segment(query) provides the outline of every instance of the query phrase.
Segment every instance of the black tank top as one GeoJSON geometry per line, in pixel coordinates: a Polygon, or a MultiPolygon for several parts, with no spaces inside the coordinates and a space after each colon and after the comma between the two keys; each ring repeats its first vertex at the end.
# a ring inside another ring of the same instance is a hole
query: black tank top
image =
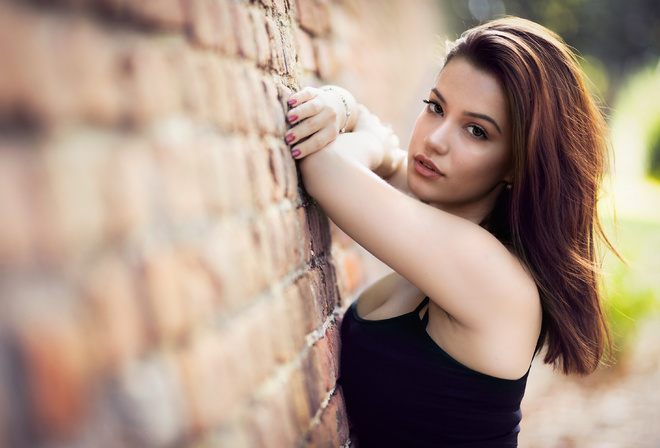
{"type": "Polygon", "coordinates": [[[428,301],[428,296],[413,312],[392,318],[374,321],[359,318],[355,301],[345,314],[341,327],[342,343],[340,365],[340,380],[353,433],[359,448],[476,447],[516,447],[521,417],[520,405],[524,394],[528,373],[518,380],[509,380],[493,377],[473,370],[458,362],[439,347],[426,331],[428,310],[421,320],[419,314],[428,301]]]}

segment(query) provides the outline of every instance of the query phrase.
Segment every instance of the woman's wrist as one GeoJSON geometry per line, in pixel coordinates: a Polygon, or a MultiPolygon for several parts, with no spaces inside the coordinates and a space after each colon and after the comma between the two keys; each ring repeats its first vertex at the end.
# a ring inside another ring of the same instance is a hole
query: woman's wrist
{"type": "Polygon", "coordinates": [[[341,119],[338,124],[340,134],[348,132],[352,132],[359,117],[359,112],[358,103],[350,92],[340,87],[332,85],[328,85],[321,87],[321,90],[329,92],[337,98],[338,107],[336,111],[340,119],[341,119]]]}
{"type": "Polygon", "coordinates": [[[331,92],[337,96],[341,101],[343,105],[344,109],[344,115],[345,118],[342,125],[341,123],[339,133],[342,134],[346,132],[348,124],[350,119],[351,113],[346,97],[336,88],[332,86],[325,86],[321,89],[325,91],[331,92]]]}

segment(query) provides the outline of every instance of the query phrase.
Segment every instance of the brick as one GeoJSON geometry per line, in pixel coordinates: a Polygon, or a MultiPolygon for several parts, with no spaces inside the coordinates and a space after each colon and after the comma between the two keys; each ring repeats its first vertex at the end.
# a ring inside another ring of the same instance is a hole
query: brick
{"type": "Polygon", "coordinates": [[[250,411],[251,417],[251,426],[254,432],[254,446],[293,447],[297,439],[293,414],[288,398],[286,388],[279,393],[273,394],[255,405],[250,411]]]}
{"type": "Polygon", "coordinates": [[[204,215],[204,204],[199,177],[197,155],[194,151],[194,143],[186,122],[171,122],[167,126],[163,126],[160,133],[155,136],[152,145],[152,152],[155,164],[157,188],[164,211],[169,219],[176,223],[199,219],[204,215]]]}
{"type": "Polygon", "coordinates": [[[92,133],[74,133],[52,142],[44,150],[42,156],[44,170],[42,179],[39,183],[39,194],[43,196],[47,206],[39,224],[39,233],[45,235],[48,241],[45,245],[57,253],[52,256],[60,260],[78,257],[86,251],[93,250],[103,241],[105,229],[105,211],[100,180],[106,167],[108,151],[107,142],[92,133]]]}
{"type": "Polygon", "coordinates": [[[302,279],[296,282],[299,289],[299,296],[302,301],[302,305],[305,315],[303,328],[309,333],[321,327],[325,320],[324,298],[320,296],[319,279],[320,275],[318,267],[307,271],[302,279]]]}
{"type": "Polygon", "coordinates": [[[309,402],[307,394],[306,379],[303,369],[297,369],[292,374],[290,378],[291,395],[290,395],[294,413],[296,428],[298,434],[305,434],[308,430],[313,415],[313,411],[310,408],[309,402]]]}
{"type": "Polygon", "coordinates": [[[241,355],[244,363],[247,363],[252,372],[253,386],[261,384],[267,377],[271,375],[276,364],[274,346],[273,342],[268,340],[270,333],[268,327],[273,324],[273,320],[270,314],[272,297],[268,296],[252,306],[241,315],[236,321],[232,333],[242,332],[245,337],[244,342],[245,351],[241,355]]]}
{"type": "MultiPolygon", "coordinates": [[[[276,130],[275,118],[269,103],[270,99],[265,84],[265,80],[260,73],[255,70],[246,70],[245,75],[247,86],[251,91],[249,96],[252,98],[252,103],[259,106],[252,108],[252,120],[255,125],[256,131],[262,136],[269,134],[274,134],[276,130]]],[[[283,110],[278,112],[283,114],[283,110]]]]}
{"type": "Polygon", "coordinates": [[[247,68],[241,66],[237,64],[225,64],[226,76],[229,86],[232,86],[232,94],[229,98],[229,103],[224,107],[230,107],[233,112],[234,116],[233,122],[236,130],[245,134],[252,132],[255,128],[254,110],[252,110],[255,106],[252,96],[252,90],[248,83],[247,68]]]}
{"type": "Polygon", "coordinates": [[[234,38],[238,45],[238,54],[244,59],[250,61],[255,61],[257,57],[257,45],[255,41],[255,35],[253,22],[250,19],[249,13],[247,8],[244,4],[231,2],[229,6],[231,17],[231,21],[234,33],[234,38]]]}
{"type": "Polygon", "coordinates": [[[344,403],[341,394],[335,393],[331,398],[328,404],[321,415],[318,425],[314,427],[311,433],[311,439],[308,445],[311,448],[335,448],[344,445],[348,439],[348,427],[346,415],[344,409],[344,403]]]}
{"type": "Polygon", "coordinates": [[[127,140],[116,141],[108,154],[106,167],[101,176],[101,193],[105,210],[104,227],[108,239],[112,241],[120,241],[146,232],[152,218],[149,212],[151,204],[151,196],[150,187],[153,183],[155,175],[152,158],[147,143],[137,139],[127,140]]]}
{"type": "Polygon", "coordinates": [[[269,38],[271,53],[271,62],[272,60],[271,68],[277,73],[281,75],[288,71],[287,64],[283,47],[283,41],[281,32],[274,20],[269,17],[265,17],[266,28],[269,38]]]}
{"type": "MultiPolygon", "coordinates": [[[[227,147],[230,143],[230,139],[209,134],[205,134],[197,137],[194,143],[194,149],[198,156],[197,158],[200,188],[204,203],[204,208],[209,211],[210,218],[219,217],[231,211],[237,194],[248,189],[242,187],[247,178],[239,179],[231,175],[238,171],[236,164],[232,163],[231,152],[227,147]]],[[[246,199],[243,203],[248,203],[250,199],[246,199]]],[[[241,203],[238,199],[236,202],[241,203]]]]}
{"type": "Polygon", "coordinates": [[[251,299],[265,288],[266,284],[265,280],[270,268],[265,269],[262,265],[262,261],[259,257],[261,250],[258,239],[260,237],[259,230],[252,221],[246,224],[238,223],[228,229],[229,241],[229,245],[224,249],[229,251],[233,258],[233,263],[237,263],[238,271],[236,272],[237,277],[229,280],[238,284],[240,292],[241,302],[251,299]]]}
{"type": "Polygon", "coordinates": [[[4,296],[5,300],[14,302],[14,319],[16,347],[20,354],[22,377],[27,395],[23,397],[27,405],[29,420],[36,436],[45,440],[52,438],[66,439],[74,434],[87,410],[91,390],[93,369],[87,343],[85,323],[69,292],[61,282],[42,279],[38,282],[21,285],[12,293],[4,296]]]}
{"type": "Polygon", "coordinates": [[[182,112],[194,120],[202,122],[206,121],[209,115],[208,106],[208,92],[204,87],[204,83],[203,72],[200,68],[200,58],[196,53],[188,51],[182,47],[173,49],[167,53],[168,62],[168,66],[172,68],[172,75],[175,88],[179,89],[182,112]]]}
{"type": "Polygon", "coordinates": [[[268,288],[269,284],[276,279],[275,270],[276,268],[273,263],[275,257],[273,253],[273,247],[269,238],[271,231],[268,226],[273,224],[272,220],[268,220],[262,215],[250,223],[248,229],[250,233],[250,243],[254,258],[259,267],[253,271],[257,274],[253,277],[254,285],[254,292],[258,293],[268,288]]]}
{"type": "Polygon", "coordinates": [[[264,16],[260,11],[254,8],[248,9],[249,17],[254,34],[256,54],[256,61],[258,66],[265,69],[269,68],[271,61],[271,56],[270,43],[264,16]]]}
{"type": "Polygon", "coordinates": [[[39,176],[38,167],[39,163],[38,154],[24,143],[11,141],[7,139],[0,138],[0,217],[0,265],[4,266],[25,267],[34,262],[36,248],[39,244],[38,223],[36,219],[39,215],[38,211],[42,206],[37,188],[39,176]]]}
{"type": "Polygon", "coordinates": [[[218,286],[214,281],[207,268],[202,261],[198,254],[192,252],[192,250],[188,250],[181,258],[181,277],[180,284],[184,305],[186,308],[190,324],[195,327],[205,323],[209,322],[213,315],[214,305],[217,299],[218,293],[218,286]]]}
{"type": "Polygon", "coordinates": [[[313,253],[312,246],[310,228],[308,224],[307,217],[307,211],[306,207],[299,206],[296,210],[298,224],[300,227],[302,234],[303,254],[305,263],[310,264],[315,254],[313,253]]]}
{"type": "Polygon", "coordinates": [[[190,412],[189,429],[194,437],[220,425],[229,418],[230,414],[242,399],[236,386],[237,378],[232,378],[230,369],[231,365],[227,357],[227,344],[216,334],[207,334],[202,337],[196,338],[179,352],[178,359],[187,405],[190,412]]]}
{"type": "Polygon", "coordinates": [[[293,342],[290,332],[281,330],[285,328],[290,328],[290,317],[287,308],[286,299],[283,291],[278,290],[273,292],[273,299],[265,305],[271,322],[276,322],[277,324],[268,324],[265,329],[268,334],[266,340],[270,342],[273,353],[275,363],[282,364],[290,361],[295,354],[293,342]]]}
{"type": "Polygon", "coordinates": [[[189,325],[189,318],[182,294],[180,265],[177,252],[164,248],[159,248],[145,254],[139,269],[139,279],[147,310],[152,337],[161,342],[168,342],[182,338],[189,325]]]}
{"type": "Polygon", "coordinates": [[[319,381],[318,362],[318,358],[314,357],[314,352],[310,350],[310,354],[301,360],[302,366],[302,370],[304,377],[304,381],[309,408],[312,414],[316,414],[321,407],[322,403],[325,398],[326,394],[323,387],[322,381],[319,381]]]}
{"type": "Polygon", "coordinates": [[[266,97],[268,113],[274,120],[274,127],[270,132],[282,140],[287,127],[285,119],[285,111],[287,110],[283,105],[287,101],[280,101],[278,88],[272,81],[267,78],[263,80],[263,86],[266,93],[266,97]]]}
{"type": "Polygon", "coordinates": [[[222,129],[229,133],[235,131],[234,114],[233,109],[226,106],[231,100],[233,87],[227,78],[227,73],[220,59],[215,54],[209,53],[208,54],[199,56],[200,62],[198,66],[200,79],[200,90],[202,90],[205,100],[209,120],[214,123],[222,129]]]}
{"type": "Polygon", "coordinates": [[[284,60],[284,64],[285,74],[289,76],[297,76],[297,56],[295,40],[291,28],[285,27],[281,29],[282,43],[282,49],[284,60]]]}
{"type": "Polygon", "coordinates": [[[157,1],[135,2],[120,2],[128,14],[130,18],[151,27],[168,30],[181,30],[186,22],[186,18],[182,0],[159,0],[157,1]]]}
{"type": "Polygon", "coordinates": [[[289,258],[288,248],[287,244],[288,240],[281,213],[277,208],[268,208],[260,218],[259,223],[261,224],[263,244],[268,247],[264,252],[263,256],[268,258],[264,265],[269,266],[271,271],[271,277],[270,282],[276,281],[277,279],[281,278],[289,271],[289,267],[293,264],[289,258]]]}
{"type": "Polygon", "coordinates": [[[205,236],[205,242],[202,253],[203,261],[219,291],[216,302],[218,308],[225,313],[242,306],[256,294],[259,288],[258,275],[259,264],[255,257],[252,246],[250,231],[240,223],[227,222],[205,236]]]}
{"type": "Polygon", "coordinates": [[[336,291],[336,277],[334,273],[334,269],[332,265],[328,263],[324,263],[319,266],[307,272],[306,276],[309,280],[311,289],[321,322],[322,322],[333,312],[335,307],[339,303],[336,291]]]}
{"type": "Polygon", "coordinates": [[[189,37],[193,44],[200,47],[208,49],[216,50],[225,55],[234,55],[238,52],[237,42],[234,36],[231,12],[229,2],[218,0],[191,0],[184,2],[187,28],[189,37]]]}
{"type": "Polygon", "coordinates": [[[296,6],[297,17],[300,27],[308,31],[314,36],[325,36],[330,30],[330,13],[328,0],[295,0],[296,6]]]}
{"type": "Polygon", "coordinates": [[[267,142],[267,164],[272,182],[270,194],[270,202],[277,203],[284,199],[287,191],[287,181],[284,157],[290,157],[290,153],[287,146],[278,139],[269,139],[267,142]]]}
{"type": "Polygon", "coordinates": [[[302,65],[303,70],[315,73],[317,70],[316,58],[312,39],[306,31],[296,27],[294,29],[294,33],[298,58],[302,65]]]}
{"type": "Polygon", "coordinates": [[[123,435],[128,446],[173,446],[181,444],[185,435],[185,429],[188,425],[184,404],[184,394],[179,370],[175,357],[168,355],[155,355],[141,362],[132,364],[125,369],[117,379],[113,388],[113,400],[117,414],[125,431],[123,435]]]}
{"type": "Polygon", "coordinates": [[[334,325],[327,329],[324,338],[325,342],[326,341],[331,358],[333,372],[335,379],[339,378],[339,360],[341,348],[341,319],[337,319],[334,325]]]}
{"type": "Polygon", "coordinates": [[[309,204],[304,208],[305,212],[306,224],[308,228],[311,245],[311,258],[325,256],[329,250],[331,242],[329,236],[329,222],[326,216],[318,206],[309,204]]]}
{"type": "Polygon", "coordinates": [[[181,95],[178,89],[177,84],[171,73],[170,67],[171,61],[163,50],[146,42],[134,41],[123,56],[123,65],[126,78],[124,83],[124,101],[126,105],[127,120],[134,126],[143,127],[151,123],[156,119],[169,114],[179,109],[181,102],[181,95]]]}
{"type": "Polygon", "coordinates": [[[288,5],[293,2],[290,1],[292,0],[271,0],[274,8],[274,13],[281,17],[286,17],[288,14],[288,5]]]}
{"type": "Polygon", "coordinates": [[[305,263],[304,256],[304,243],[302,230],[299,225],[297,211],[293,207],[282,209],[282,217],[284,229],[284,233],[283,238],[286,242],[287,254],[289,266],[287,272],[293,271],[295,269],[300,267],[305,263]]]}
{"type": "Polygon", "coordinates": [[[254,138],[249,138],[241,141],[243,154],[245,155],[244,163],[246,163],[247,172],[252,188],[252,203],[255,208],[263,208],[271,202],[273,181],[269,166],[269,154],[268,149],[263,142],[254,138]]]}
{"type": "Polygon", "coordinates": [[[252,448],[255,446],[252,440],[253,434],[252,429],[249,424],[242,420],[239,423],[227,424],[219,428],[214,428],[213,432],[208,433],[203,437],[197,440],[191,446],[199,448],[225,447],[238,448],[252,448]]]}
{"type": "Polygon", "coordinates": [[[338,371],[337,364],[334,360],[334,355],[328,342],[325,337],[320,339],[311,347],[309,356],[311,358],[314,370],[310,375],[312,379],[317,381],[317,389],[322,400],[335,386],[338,371]]]}
{"type": "Polygon", "coordinates": [[[108,255],[95,263],[85,276],[84,295],[95,329],[93,339],[96,343],[96,350],[99,366],[104,371],[116,372],[121,368],[137,358],[144,350],[146,346],[145,322],[142,308],[138,301],[134,280],[129,270],[129,266],[116,256],[108,255]]]}
{"type": "Polygon", "coordinates": [[[216,18],[215,32],[217,33],[217,46],[220,52],[227,55],[236,55],[239,50],[239,44],[234,37],[231,8],[228,1],[217,1],[212,4],[214,8],[212,11],[216,18]]]}
{"type": "Polygon", "coordinates": [[[247,160],[248,154],[245,150],[245,144],[242,139],[233,139],[225,140],[222,145],[223,147],[220,155],[222,160],[221,173],[221,179],[225,179],[223,193],[229,197],[232,211],[237,211],[245,209],[249,207],[253,201],[253,190],[250,184],[251,180],[250,173],[247,160]]]}
{"type": "Polygon", "coordinates": [[[120,55],[109,36],[85,21],[79,20],[61,30],[59,41],[53,43],[53,51],[57,51],[61,55],[56,64],[59,75],[63,80],[63,87],[74,100],[74,113],[79,120],[104,125],[113,125],[118,123],[122,117],[123,108],[120,86],[122,82],[120,68],[120,55]]]}
{"type": "Polygon", "coordinates": [[[186,21],[190,30],[189,33],[193,42],[199,46],[213,48],[216,44],[214,32],[215,28],[213,9],[214,0],[190,0],[185,2],[186,8],[186,21]]]}
{"type": "Polygon", "coordinates": [[[41,17],[32,10],[3,3],[0,7],[0,42],[12,42],[12,45],[0,45],[0,65],[3,73],[0,79],[0,115],[5,122],[27,124],[31,126],[48,127],[67,119],[72,115],[74,98],[64,88],[64,81],[56,67],[57,58],[60,54],[53,42],[59,42],[58,36],[64,31],[62,23],[47,17],[41,17]]]}
{"type": "Polygon", "coordinates": [[[294,344],[294,349],[297,353],[302,350],[305,343],[304,339],[307,334],[313,331],[322,323],[316,310],[309,281],[306,277],[302,277],[285,290],[285,298],[287,306],[287,312],[289,316],[291,324],[289,328],[291,333],[294,344]]]}

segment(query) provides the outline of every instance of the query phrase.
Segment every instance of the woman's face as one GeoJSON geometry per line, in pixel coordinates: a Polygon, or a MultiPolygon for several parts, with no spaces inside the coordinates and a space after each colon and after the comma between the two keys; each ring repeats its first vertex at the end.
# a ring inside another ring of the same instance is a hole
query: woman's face
{"type": "Polygon", "coordinates": [[[505,92],[496,77],[478,69],[465,59],[458,58],[452,60],[445,66],[430,93],[428,103],[418,118],[410,142],[408,152],[408,186],[416,196],[434,206],[477,223],[482,221],[493,208],[497,197],[511,179],[510,120],[505,92]]]}

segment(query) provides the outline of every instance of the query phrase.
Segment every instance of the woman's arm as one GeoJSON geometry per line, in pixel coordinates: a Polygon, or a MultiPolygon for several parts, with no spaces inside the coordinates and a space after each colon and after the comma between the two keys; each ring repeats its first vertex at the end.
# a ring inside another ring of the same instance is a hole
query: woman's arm
{"type": "Polygon", "coordinates": [[[299,164],[305,187],[331,219],[343,230],[361,245],[424,292],[460,324],[480,330],[489,327],[492,323],[520,319],[519,313],[529,312],[529,295],[536,293],[535,286],[518,261],[500,242],[480,226],[422,203],[396,190],[372,172],[378,160],[368,148],[356,150],[357,145],[378,145],[376,138],[356,132],[352,134],[342,135],[326,147],[302,159],[299,164]]]}

